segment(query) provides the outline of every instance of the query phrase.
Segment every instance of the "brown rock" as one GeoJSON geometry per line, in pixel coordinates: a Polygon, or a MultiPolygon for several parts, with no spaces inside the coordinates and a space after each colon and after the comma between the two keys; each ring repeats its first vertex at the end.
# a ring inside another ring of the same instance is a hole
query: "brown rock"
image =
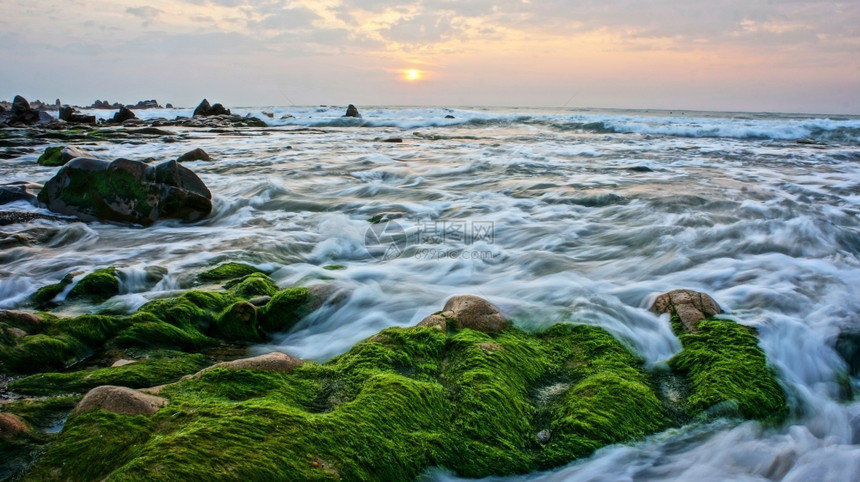
{"type": "Polygon", "coordinates": [[[25,331],[30,332],[44,324],[42,318],[34,314],[26,312],[11,310],[0,310],[0,322],[7,324],[10,326],[19,328],[25,331]]]}
{"type": "Polygon", "coordinates": [[[178,159],[177,157],[177,162],[201,161],[210,161],[213,159],[201,148],[197,148],[193,150],[182,154],[178,159]]]}
{"type": "Polygon", "coordinates": [[[223,368],[231,370],[255,370],[279,372],[289,373],[304,363],[301,359],[279,352],[273,352],[266,354],[254,357],[238,359],[232,361],[219,363],[204,369],[191,376],[193,378],[198,378],[205,372],[218,368],[223,368]]]}
{"type": "Polygon", "coordinates": [[[723,312],[718,304],[709,295],[691,290],[682,289],[668,292],[657,297],[650,309],[655,312],[660,313],[665,313],[678,316],[684,327],[685,331],[694,333],[697,332],[696,325],[700,320],[723,312]]]}
{"type": "Polygon", "coordinates": [[[97,409],[102,409],[106,411],[124,415],[152,415],[160,408],[168,404],[167,399],[143,393],[139,391],[124,387],[106,385],[97,387],[89,391],[77,405],[74,412],[78,414],[97,409]]]}
{"type": "Polygon", "coordinates": [[[461,295],[450,298],[446,303],[442,311],[431,315],[419,322],[418,326],[438,327],[446,331],[449,323],[453,321],[458,328],[467,328],[488,333],[497,333],[507,328],[510,324],[501,314],[497,307],[482,298],[471,295],[461,295]]]}
{"type": "Polygon", "coordinates": [[[9,413],[0,413],[0,437],[11,438],[21,433],[29,432],[29,427],[16,415],[9,413]]]}
{"type": "Polygon", "coordinates": [[[450,298],[443,308],[443,312],[451,311],[453,313],[451,317],[455,319],[459,328],[468,328],[488,333],[497,333],[507,328],[508,323],[503,317],[497,307],[482,298],[471,295],[461,295],[450,298]]]}

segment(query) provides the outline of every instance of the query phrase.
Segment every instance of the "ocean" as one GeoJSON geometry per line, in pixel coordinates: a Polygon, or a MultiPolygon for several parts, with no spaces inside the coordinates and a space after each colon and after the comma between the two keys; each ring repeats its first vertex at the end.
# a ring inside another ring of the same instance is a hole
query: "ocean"
{"type": "MultiPolygon", "coordinates": [[[[689,425],[626,444],[603,448],[588,458],[548,472],[493,480],[860,480],[860,402],[846,400],[843,383],[846,365],[833,348],[840,331],[860,328],[860,116],[581,109],[359,107],[363,118],[344,118],[345,106],[234,108],[233,112],[261,117],[271,127],[217,130],[162,127],[176,134],[167,143],[160,137],[79,145],[101,159],[168,160],[202,147],[214,160],[186,163],[212,190],[214,208],[210,218],[190,224],[167,220],[146,228],[98,223],[37,221],[0,227],[2,237],[37,240],[0,249],[0,309],[20,308],[34,291],[70,273],[117,265],[122,279],[121,293],[97,308],[129,313],[153,298],[191,287],[196,271],[228,260],[264,268],[280,286],[326,283],[338,289],[335,299],[271,342],[252,349],[256,353],[278,350],[306,359],[327,360],[388,326],[412,326],[457,294],[475,294],[491,301],[520,328],[534,331],[563,321],[605,327],[655,368],[681,350],[667,320],[647,311],[659,293],[685,287],[710,294],[736,322],[758,328],[761,344],[789,396],[791,415],[781,426],[725,420],[689,425]],[[166,269],[167,275],[153,287],[144,281],[151,267],[166,269]]],[[[1,180],[45,183],[57,170],[35,164],[39,152],[0,161],[1,180]]],[[[192,109],[137,110],[142,119],[189,117],[192,109]]],[[[19,201],[2,209],[49,213],[19,201]]],[[[428,473],[427,480],[460,480],[437,469],[428,473]]],[[[69,314],[94,308],[66,307],[69,314]]],[[[91,111],[104,119],[114,111],[91,111]]]]}

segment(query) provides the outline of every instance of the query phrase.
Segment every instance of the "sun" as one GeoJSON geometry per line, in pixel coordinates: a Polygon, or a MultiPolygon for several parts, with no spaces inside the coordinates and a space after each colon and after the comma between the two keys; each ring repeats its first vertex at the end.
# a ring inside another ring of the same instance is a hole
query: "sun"
{"type": "Polygon", "coordinates": [[[423,72],[421,70],[413,69],[407,69],[403,71],[403,76],[404,80],[411,82],[417,81],[421,80],[423,76],[423,72]]]}

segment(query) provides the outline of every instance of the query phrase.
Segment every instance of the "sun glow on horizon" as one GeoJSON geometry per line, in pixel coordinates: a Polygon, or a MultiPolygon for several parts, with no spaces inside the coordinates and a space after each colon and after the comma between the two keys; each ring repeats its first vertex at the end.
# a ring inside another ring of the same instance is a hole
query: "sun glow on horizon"
{"type": "Polygon", "coordinates": [[[423,71],[416,69],[406,69],[402,71],[403,79],[409,82],[413,82],[417,81],[422,80],[424,75],[423,71]]]}

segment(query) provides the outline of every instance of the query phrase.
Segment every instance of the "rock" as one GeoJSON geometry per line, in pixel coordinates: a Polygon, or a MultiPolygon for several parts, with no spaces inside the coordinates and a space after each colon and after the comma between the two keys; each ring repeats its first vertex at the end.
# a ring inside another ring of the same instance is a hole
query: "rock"
{"type": "Polygon", "coordinates": [[[361,116],[358,110],[353,104],[349,104],[346,113],[343,117],[351,117],[360,118],[361,116]]]}
{"type": "Polygon", "coordinates": [[[403,141],[404,140],[400,137],[390,137],[392,138],[387,138],[382,140],[382,142],[389,143],[402,143],[403,141]]]}
{"type": "Polygon", "coordinates": [[[177,219],[191,221],[202,219],[210,213],[212,208],[211,193],[202,181],[191,171],[174,161],[169,161],[153,167],[141,162],[124,159],[118,159],[110,163],[90,158],[76,158],[64,166],[40,191],[38,199],[54,212],[72,215],[86,221],[112,221],[148,225],[160,219],[177,219]]]}
{"type": "Polygon", "coordinates": [[[111,364],[112,369],[113,368],[120,367],[136,363],[136,360],[120,359],[111,364]]]}
{"type": "Polygon", "coordinates": [[[845,361],[848,365],[849,373],[853,376],[860,376],[860,332],[856,331],[842,331],[838,337],[835,346],[836,351],[845,361]]]}
{"type": "Polygon", "coordinates": [[[23,183],[12,183],[0,185],[0,205],[20,201],[25,201],[36,206],[37,202],[35,195],[29,192],[29,189],[35,186],[25,182],[23,183]]]}
{"type": "Polygon", "coordinates": [[[650,309],[654,312],[659,313],[666,313],[670,315],[677,315],[684,326],[685,331],[693,333],[697,333],[696,326],[698,321],[723,312],[718,304],[709,295],[691,290],[681,289],[671,291],[657,297],[650,309]]]}
{"type": "Polygon", "coordinates": [[[106,385],[94,388],[87,393],[75,408],[74,413],[78,414],[97,409],[119,414],[132,416],[137,415],[151,415],[169,403],[167,399],[143,393],[137,390],[124,387],[106,385]]]}
{"type": "Polygon", "coordinates": [[[240,341],[260,341],[262,338],[259,333],[257,328],[258,308],[253,304],[246,301],[240,301],[227,308],[219,317],[216,321],[217,330],[219,335],[224,339],[240,341]]]}
{"type": "Polygon", "coordinates": [[[15,211],[0,211],[0,226],[15,224],[28,223],[32,221],[42,219],[52,221],[72,222],[77,221],[75,218],[71,218],[47,215],[39,213],[15,211]]]}
{"type": "Polygon", "coordinates": [[[173,109],[174,107],[172,103],[167,103],[164,107],[164,108],[169,109],[173,109]]]}
{"type": "Polygon", "coordinates": [[[204,373],[217,368],[222,368],[230,370],[254,370],[290,373],[296,368],[303,365],[303,360],[280,352],[271,352],[271,353],[249,358],[240,359],[219,363],[204,369],[191,376],[191,378],[200,378],[204,373]]]}
{"type": "Polygon", "coordinates": [[[161,107],[155,99],[151,99],[149,100],[143,100],[139,101],[134,105],[125,106],[131,109],[156,109],[161,107]]]}
{"type": "Polygon", "coordinates": [[[536,434],[536,437],[538,441],[541,445],[545,445],[550,442],[551,436],[551,432],[545,429],[540,431],[536,434]]]}
{"type": "Polygon", "coordinates": [[[0,437],[7,438],[12,438],[19,434],[29,432],[29,427],[17,416],[10,413],[0,412],[0,437]]]}
{"type": "Polygon", "coordinates": [[[203,116],[228,115],[232,115],[229,109],[225,109],[222,104],[218,103],[210,106],[210,105],[207,99],[203,99],[203,100],[195,109],[192,117],[203,116]]]}
{"type": "Polygon", "coordinates": [[[16,95],[11,105],[9,110],[0,114],[0,124],[20,124],[31,125],[44,122],[48,122],[53,119],[50,115],[32,108],[27,100],[20,95],[16,95]]]}
{"type": "Polygon", "coordinates": [[[116,123],[122,123],[128,120],[135,119],[137,118],[133,111],[123,105],[114,115],[111,122],[116,123]]]}
{"type": "Polygon", "coordinates": [[[262,114],[270,118],[274,118],[274,113],[266,111],[263,111],[262,114]]]}
{"type": "Polygon", "coordinates": [[[185,153],[180,156],[176,161],[178,162],[203,161],[210,161],[213,159],[201,148],[197,148],[193,150],[185,153]]]}
{"type": "Polygon", "coordinates": [[[67,123],[88,124],[96,124],[96,117],[92,115],[77,114],[77,110],[70,106],[61,106],[59,110],[59,118],[67,123]]]}
{"type": "Polygon", "coordinates": [[[43,166],[52,166],[52,167],[64,165],[73,159],[81,157],[94,157],[90,153],[74,146],[56,146],[46,148],[43,154],[38,158],[37,163],[43,166]]]}
{"type": "Polygon", "coordinates": [[[271,300],[271,296],[258,296],[250,299],[247,301],[251,304],[258,307],[265,306],[271,300]]]}
{"type": "Polygon", "coordinates": [[[36,315],[26,312],[11,310],[2,310],[0,313],[0,322],[8,325],[22,329],[28,332],[38,331],[45,326],[43,319],[36,315]]]}
{"type": "Polygon", "coordinates": [[[450,115],[450,114],[445,116],[445,119],[455,119],[454,115],[450,115]]]}
{"type": "Polygon", "coordinates": [[[509,323],[501,314],[497,307],[479,297],[471,295],[461,295],[450,298],[446,303],[442,311],[429,316],[420,322],[419,326],[437,326],[446,331],[449,322],[454,322],[457,328],[467,328],[488,333],[499,333],[508,327],[509,323]]]}

